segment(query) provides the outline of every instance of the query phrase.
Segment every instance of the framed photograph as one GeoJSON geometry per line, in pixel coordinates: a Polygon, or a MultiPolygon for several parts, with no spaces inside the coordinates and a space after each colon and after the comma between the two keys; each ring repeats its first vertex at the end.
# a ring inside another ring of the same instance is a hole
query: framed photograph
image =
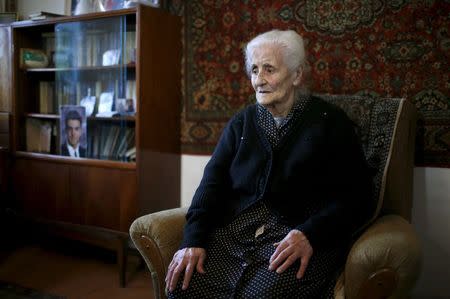
{"type": "Polygon", "coordinates": [[[113,102],[114,96],[114,92],[102,92],[100,96],[97,116],[99,117],[103,116],[108,117],[112,111],[113,102]]]}
{"type": "Polygon", "coordinates": [[[5,13],[0,13],[0,24],[9,24],[13,22],[17,21],[17,14],[12,12],[3,12],[5,13]]]}
{"type": "Polygon", "coordinates": [[[102,59],[102,66],[107,66],[116,65],[118,64],[120,60],[121,50],[119,49],[110,49],[112,50],[108,50],[103,54],[102,59]]]}
{"type": "Polygon", "coordinates": [[[87,157],[87,129],[86,112],[85,107],[74,105],[60,105],[60,151],[61,155],[77,158],[83,158],[87,157]]]}
{"type": "Polygon", "coordinates": [[[134,99],[130,98],[119,98],[117,99],[116,100],[116,108],[117,112],[121,115],[135,115],[135,103],[134,99]]]}

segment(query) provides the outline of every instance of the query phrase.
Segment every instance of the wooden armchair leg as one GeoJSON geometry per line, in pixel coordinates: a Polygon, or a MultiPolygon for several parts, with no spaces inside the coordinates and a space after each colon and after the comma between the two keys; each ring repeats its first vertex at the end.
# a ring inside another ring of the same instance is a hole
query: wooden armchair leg
{"type": "Polygon", "coordinates": [[[122,288],[126,286],[126,276],[127,264],[128,250],[127,246],[128,240],[123,238],[119,238],[118,240],[117,249],[117,260],[119,275],[119,283],[122,288]]]}

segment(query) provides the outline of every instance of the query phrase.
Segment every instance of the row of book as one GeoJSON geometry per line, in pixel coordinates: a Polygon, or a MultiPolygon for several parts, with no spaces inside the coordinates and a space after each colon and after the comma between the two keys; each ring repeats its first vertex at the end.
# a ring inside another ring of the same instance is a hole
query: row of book
{"type": "Polygon", "coordinates": [[[88,136],[88,154],[91,158],[111,160],[126,161],[131,161],[132,148],[134,148],[135,140],[135,129],[132,127],[126,127],[118,125],[98,125],[92,129],[93,133],[88,136]]]}
{"type": "Polygon", "coordinates": [[[116,30],[84,30],[74,26],[63,24],[63,28],[58,28],[58,33],[50,32],[46,32],[41,35],[44,42],[44,50],[50,62],[50,66],[61,67],[79,67],[100,66],[122,64],[131,64],[136,62],[136,31],[124,31],[121,38],[117,38],[116,30]],[[117,56],[112,60],[104,59],[108,52],[111,53],[112,49],[117,56]]]}
{"type": "MultiPolygon", "coordinates": [[[[89,131],[87,138],[87,158],[122,161],[136,161],[135,135],[135,131],[134,127],[126,127],[118,125],[104,124],[96,126],[89,131]]],[[[60,140],[56,124],[51,121],[34,118],[28,118],[26,121],[26,151],[31,152],[60,155],[60,147],[55,145],[60,144],[60,140]]]]}
{"type": "Polygon", "coordinates": [[[35,21],[48,19],[57,17],[61,17],[65,16],[60,14],[44,11],[39,11],[37,12],[36,12],[29,14],[29,19],[35,21]]]}
{"type": "Polygon", "coordinates": [[[136,110],[136,80],[127,80],[125,84],[125,90],[121,90],[120,85],[116,79],[114,85],[115,86],[104,86],[105,82],[99,81],[83,83],[82,82],[78,82],[72,85],[56,84],[52,81],[39,81],[39,113],[48,114],[56,114],[60,105],[78,105],[83,104],[82,100],[87,97],[92,98],[93,105],[92,110],[95,114],[99,110],[100,98],[105,89],[113,90],[110,93],[113,99],[113,105],[109,108],[111,112],[116,111],[120,114],[133,114],[136,110]],[[123,103],[124,99],[129,101],[123,103]]]}

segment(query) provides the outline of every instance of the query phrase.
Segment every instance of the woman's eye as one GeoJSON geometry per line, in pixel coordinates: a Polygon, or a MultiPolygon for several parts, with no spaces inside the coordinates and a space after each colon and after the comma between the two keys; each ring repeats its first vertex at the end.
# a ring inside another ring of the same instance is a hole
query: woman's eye
{"type": "Polygon", "coordinates": [[[256,68],[252,68],[251,73],[253,74],[257,74],[258,73],[258,69],[256,68]]]}

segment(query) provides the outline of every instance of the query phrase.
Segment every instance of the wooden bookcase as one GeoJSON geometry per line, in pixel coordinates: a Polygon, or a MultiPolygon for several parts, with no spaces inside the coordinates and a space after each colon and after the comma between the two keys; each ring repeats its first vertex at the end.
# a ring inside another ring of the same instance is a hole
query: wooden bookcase
{"type": "Polygon", "coordinates": [[[131,222],[140,215],[160,210],[179,206],[180,186],[180,128],[181,78],[181,19],[160,9],[140,5],[135,8],[29,22],[15,22],[11,27],[13,49],[12,60],[12,174],[14,199],[23,215],[45,225],[46,230],[106,247],[118,250],[119,264],[123,262],[123,251],[131,222]],[[65,146],[64,116],[59,114],[63,105],[70,105],[86,117],[81,120],[87,129],[80,139],[87,149],[86,157],[80,158],[64,156],[61,145],[65,146]],[[134,113],[115,113],[99,116],[100,102],[111,111],[118,111],[122,99],[134,99],[134,113]],[[34,60],[40,61],[39,54],[44,53],[48,61],[45,65],[23,64],[25,49],[40,50],[34,60]],[[96,107],[89,117],[80,106],[89,89],[95,98],[96,107]],[[100,101],[102,94],[110,92],[113,96],[112,107],[108,101],[100,101]],[[117,55],[106,61],[104,57],[108,50],[114,50],[117,55]]]}

